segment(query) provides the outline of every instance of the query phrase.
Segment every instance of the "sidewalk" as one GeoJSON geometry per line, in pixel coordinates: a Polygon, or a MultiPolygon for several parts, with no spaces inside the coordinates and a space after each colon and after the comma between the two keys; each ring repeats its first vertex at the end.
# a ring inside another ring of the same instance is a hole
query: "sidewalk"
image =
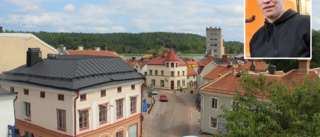
{"type": "Polygon", "coordinates": [[[200,131],[200,113],[196,107],[196,102],[195,104],[196,96],[197,93],[196,89],[189,89],[185,90],[181,91],[183,92],[178,91],[177,90],[175,94],[174,91],[170,90],[160,90],[169,94],[172,94],[176,96],[181,98],[188,106],[190,108],[191,118],[191,130],[192,135],[194,135],[200,137],[212,137],[212,135],[205,134],[201,134],[200,131]],[[190,92],[192,90],[194,91],[192,95],[190,92]]]}

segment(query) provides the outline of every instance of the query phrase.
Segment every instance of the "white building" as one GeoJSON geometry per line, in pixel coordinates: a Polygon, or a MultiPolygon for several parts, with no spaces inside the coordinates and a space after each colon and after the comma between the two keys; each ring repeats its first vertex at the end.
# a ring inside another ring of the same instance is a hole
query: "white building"
{"type": "MultiPolygon", "coordinates": [[[[11,92],[2,88],[1,88],[0,89],[0,109],[1,113],[0,122],[1,122],[0,127],[0,136],[3,137],[7,137],[11,132],[13,135],[14,130],[15,122],[14,101],[15,97],[16,99],[17,93],[11,92]],[[11,129],[8,127],[12,127],[11,129]]],[[[1,87],[1,85],[0,86],[1,87]]]]}

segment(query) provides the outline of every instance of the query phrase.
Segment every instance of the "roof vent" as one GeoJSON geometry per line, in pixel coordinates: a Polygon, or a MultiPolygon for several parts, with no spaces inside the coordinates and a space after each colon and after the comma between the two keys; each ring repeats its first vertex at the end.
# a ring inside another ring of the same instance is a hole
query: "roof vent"
{"type": "Polygon", "coordinates": [[[57,55],[55,54],[47,54],[47,59],[56,59],[57,57],[57,55]]]}
{"type": "Polygon", "coordinates": [[[236,76],[237,77],[241,77],[241,72],[238,72],[236,76]]]}

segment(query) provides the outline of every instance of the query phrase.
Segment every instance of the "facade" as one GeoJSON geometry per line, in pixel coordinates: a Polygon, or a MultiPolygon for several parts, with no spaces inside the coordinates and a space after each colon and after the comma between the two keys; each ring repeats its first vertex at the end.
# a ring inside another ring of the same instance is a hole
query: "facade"
{"type": "Polygon", "coordinates": [[[42,52],[43,58],[46,58],[46,55],[50,53],[53,54],[58,54],[58,51],[54,48],[41,40],[37,37],[32,34],[24,33],[0,33],[0,42],[1,40],[0,49],[0,64],[6,64],[4,65],[0,65],[0,74],[5,71],[8,71],[18,67],[25,64],[26,58],[25,52],[29,49],[27,48],[38,47],[40,48],[42,52]],[[10,57],[14,57],[15,58],[10,58],[10,57]]]}
{"type": "Polygon", "coordinates": [[[132,57],[132,59],[130,59],[126,60],[126,63],[133,68],[138,72],[145,76],[147,75],[147,63],[149,62],[144,59],[146,58],[141,58],[140,60],[136,60],[136,57],[132,57]]]}
{"type": "Polygon", "coordinates": [[[188,88],[196,87],[197,85],[197,73],[194,69],[193,67],[188,66],[187,71],[188,86],[188,88]]]}
{"type": "Polygon", "coordinates": [[[28,57],[33,59],[25,65],[4,73],[1,77],[0,84],[4,89],[13,91],[19,94],[15,102],[16,120],[16,131],[18,131],[20,136],[28,135],[37,137],[72,136],[82,137],[86,136],[99,137],[110,137],[118,135],[127,136],[133,136],[137,137],[141,135],[141,118],[142,114],[141,109],[141,97],[142,87],[144,83],[144,77],[129,66],[124,61],[119,58],[96,56],[70,55],[66,56],[57,56],[51,55],[49,59],[38,61],[38,49],[29,49],[28,57]]]}
{"type": "Polygon", "coordinates": [[[199,85],[203,85],[204,83],[204,79],[202,78],[218,66],[218,64],[216,64],[213,60],[213,56],[208,56],[208,58],[200,61],[198,61],[198,70],[197,74],[198,72],[197,83],[199,85]]]}
{"type": "Polygon", "coordinates": [[[221,58],[225,53],[224,41],[221,28],[219,27],[220,28],[214,27],[216,28],[209,27],[211,28],[206,28],[206,49],[207,55],[210,55],[216,58],[221,58]]]}
{"type": "Polygon", "coordinates": [[[147,79],[147,86],[150,87],[162,89],[166,89],[175,90],[182,88],[187,88],[187,64],[176,56],[172,48],[171,49],[168,54],[164,53],[160,56],[153,59],[148,62],[148,68],[147,74],[148,72],[147,79]]]}
{"type": "MultiPolygon", "coordinates": [[[[210,82],[200,87],[199,88],[201,95],[201,131],[206,133],[215,134],[227,134],[227,129],[226,131],[225,125],[227,121],[224,119],[218,118],[218,115],[223,113],[220,106],[224,105],[228,109],[232,110],[232,105],[237,105],[237,102],[233,102],[234,95],[236,95],[235,88],[241,93],[245,92],[239,81],[239,77],[234,68],[233,70],[210,82]]],[[[298,86],[299,85],[303,84],[303,80],[307,77],[311,80],[319,77],[318,72],[319,69],[309,69],[310,65],[310,61],[299,60],[299,68],[288,72],[286,74],[280,75],[265,74],[268,81],[274,79],[278,82],[282,82],[291,88],[291,81],[293,77],[298,86]]],[[[265,101],[272,103],[266,98],[261,96],[257,99],[261,101],[264,98],[264,102],[265,101]]],[[[251,73],[252,77],[257,77],[260,75],[256,73],[251,73]]]]}
{"type": "Polygon", "coordinates": [[[4,89],[0,87],[0,109],[2,113],[1,112],[0,122],[1,120],[0,129],[0,136],[5,137],[9,135],[13,135],[14,133],[15,120],[14,103],[14,101],[15,97],[16,99],[17,93],[9,92],[9,91],[4,89]]]}

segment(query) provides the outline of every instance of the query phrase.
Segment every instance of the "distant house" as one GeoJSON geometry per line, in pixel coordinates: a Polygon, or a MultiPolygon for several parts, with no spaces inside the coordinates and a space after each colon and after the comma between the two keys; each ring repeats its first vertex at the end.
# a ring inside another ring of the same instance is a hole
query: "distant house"
{"type": "Polygon", "coordinates": [[[175,90],[181,88],[187,88],[187,64],[182,60],[176,56],[172,48],[171,48],[168,54],[164,53],[160,56],[153,59],[148,62],[148,65],[147,86],[157,88],[164,89],[168,89],[175,90]]]}
{"type": "Polygon", "coordinates": [[[196,60],[195,62],[195,60],[191,58],[191,60],[190,58],[188,62],[187,60],[188,67],[194,67],[194,68],[198,67],[198,64],[196,60]]]}
{"type": "Polygon", "coordinates": [[[147,74],[147,63],[149,62],[144,59],[146,58],[142,58],[139,60],[137,60],[136,57],[132,57],[132,59],[130,59],[126,60],[126,63],[133,68],[137,70],[137,72],[138,72],[144,75],[145,77],[147,74]]]}
{"type": "Polygon", "coordinates": [[[83,48],[84,47],[80,46],[79,45],[78,50],[66,50],[69,55],[85,55],[100,56],[114,57],[118,57],[124,60],[125,58],[122,56],[113,51],[108,51],[107,47],[106,46],[104,50],[100,50],[100,47],[94,47],[93,50],[83,50],[83,48]]]}
{"type": "Polygon", "coordinates": [[[1,120],[0,129],[0,136],[3,137],[7,137],[14,134],[15,119],[14,104],[14,99],[16,98],[17,94],[18,93],[10,92],[2,88],[1,89],[1,84],[0,86],[0,107],[1,113],[0,122],[1,120]],[[10,133],[12,134],[9,134],[10,133]]]}
{"type": "Polygon", "coordinates": [[[188,68],[187,66],[187,74],[188,84],[188,88],[196,87],[197,85],[197,73],[194,68],[189,66],[188,68]]]}
{"type": "Polygon", "coordinates": [[[153,55],[154,54],[144,54],[146,55],[142,56],[142,59],[146,60],[144,61],[149,61],[153,55]]]}
{"type": "Polygon", "coordinates": [[[266,72],[268,69],[268,63],[267,65],[264,61],[260,60],[250,60],[250,61],[243,65],[241,67],[246,70],[258,73],[259,72],[266,72]]]}
{"type": "Polygon", "coordinates": [[[16,124],[15,127],[20,136],[48,137],[55,136],[63,136],[67,137],[76,136],[80,137],[83,136],[93,137],[106,136],[129,136],[137,137],[141,135],[142,125],[141,98],[142,86],[144,83],[144,76],[137,72],[121,59],[117,57],[89,56],[81,55],[49,55],[47,60],[39,58],[40,49],[36,48],[29,48],[27,55],[27,64],[2,74],[0,78],[0,84],[2,88],[18,93],[18,97],[15,103],[16,124]]]}
{"type": "Polygon", "coordinates": [[[236,72],[238,72],[242,70],[242,68],[236,67],[231,66],[233,65],[229,65],[227,66],[218,66],[214,69],[208,73],[208,74],[203,77],[204,83],[204,84],[209,82],[210,81],[214,80],[231,71],[232,71],[234,68],[236,72]]]}
{"type": "Polygon", "coordinates": [[[42,52],[43,58],[46,58],[46,55],[50,53],[53,54],[58,54],[58,51],[53,47],[49,45],[34,35],[33,34],[23,33],[0,33],[0,43],[1,41],[0,48],[0,74],[5,71],[8,71],[18,67],[25,64],[26,59],[26,55],[25,54],[29,47],[30,48],[34,47],[38,47],[40,48],[42,52]]]}
{"type": "Polygon", "coordinates": [[[198,70],[197,74],[198,72],[197,83],[199,85],[203,85],[204,83],[203,77],[208,74],[208,73],[214,69],[219,65],[217,64],[213,61],[213,56],[208,56],[208,58],[206,59],[204,59],[196,62],[198,62],[198,69],[196,70],[198,70]]]}
{"type": "MultiPolygon", "coordinates": [[[[241,85],[239,79],[240,78],[235,68],[233,70],[213,80],[206,84],[199,87],[199,90],[202,95],[201,100],[201,131],[206,133],[215,134],[227,134],[227,131],[225,125],[227,121],[221,118],[218,118],[218,115],[223,113],[220,106],[224,105],[228,109],[232,110],[232,104],[236,104],[238,103],[233,101],[234,95],[236,95],[235,88],[242,93],[246,92],[241,85]]],[[[273,79],[278,82],[282,82],[290,88],[292,86],[291,83],[293,77],[298,86],[302,84],[305,77],[309,77],[311,79],[319,77],[317,69],[309,69],[310,61],[299,60],[299,69],[295,69],[286,73],[287,74],[279,75],[265,74],[268,81],[273,79]]],[[[248,73],[253,77],[257,77],[260,75],[257,73],[248,73]]],[[[270,102],[268,99],[264,99],[265,101],[270,102]]]]}

